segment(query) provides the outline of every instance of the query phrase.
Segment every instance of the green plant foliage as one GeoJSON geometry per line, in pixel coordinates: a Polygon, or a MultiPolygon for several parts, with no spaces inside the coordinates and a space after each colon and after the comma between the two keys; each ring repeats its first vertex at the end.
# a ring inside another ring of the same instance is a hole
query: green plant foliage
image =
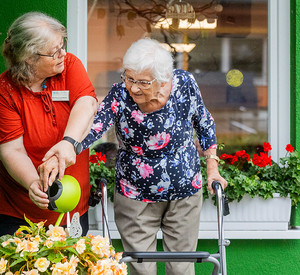
{"type": "MultiPolygon", "coordinates": [[[[283,197],[291,196],[292,205],[296,206],[300,201],[300,158],[299,152],[289,145],[286,146],[287,151],[286,156],[280,159],[280,164],[273,161],[267,154],[271,149],[270,144],[265,143],[262,151],[256,154],[251,159],[247,153],[243,150],[239,151],[232,155],[228,155],[224,154],[220,156],[221,160],[219,166],[220,175],[226,179],[228,183],[228,185],[225,191],[229,201],[240,201],[246,193],[251,197],[258,196],[265,199],[272,198],[274,193],[278,193],[283,197]]],[[[201,157],[201,161],[204,180],[206,182],[206,174],[203,172],[206,171],[206,163],[203,157],[201,157]]],[[[204,185],[204,197],[207,198],[209,193],[204,185]]]]}

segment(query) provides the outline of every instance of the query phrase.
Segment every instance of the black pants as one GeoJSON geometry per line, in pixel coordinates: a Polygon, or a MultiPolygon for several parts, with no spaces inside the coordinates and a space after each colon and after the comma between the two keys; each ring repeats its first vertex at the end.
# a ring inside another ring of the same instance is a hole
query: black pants
{"type": "MultiPolygon", "coordinates": [[[[0,214],[0,236],[8,234],[12,235],[18,230],[21,225],[28,225],[26,221],[22,219],[16,218],[11,216],[5,215],[0,214]]],[[[80,222],[82,229],[82,236],[86,235],[89,229],[88,212],[87,212],[80,216],[80,222]]]]}

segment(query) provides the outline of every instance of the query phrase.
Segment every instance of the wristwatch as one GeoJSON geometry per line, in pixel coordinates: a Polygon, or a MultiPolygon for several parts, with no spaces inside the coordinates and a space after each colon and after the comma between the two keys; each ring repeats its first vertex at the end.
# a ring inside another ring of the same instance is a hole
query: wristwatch
{"type": "Polygon", "coordinates": [[[68,136],[66,136],[62,138],[64,139],[62,140],[65,140],[71,143],[74,147],[74,148],[76,155],[80,154],[82,151],[82,144],[79,142],[68,136]]]}
{"type": "Polygon", "coordinates": [[[215,155],[206,155],[205,158],[205,160],[210,159],[215,159],[218,163],[220,161],[219,157],[215,155]]]}

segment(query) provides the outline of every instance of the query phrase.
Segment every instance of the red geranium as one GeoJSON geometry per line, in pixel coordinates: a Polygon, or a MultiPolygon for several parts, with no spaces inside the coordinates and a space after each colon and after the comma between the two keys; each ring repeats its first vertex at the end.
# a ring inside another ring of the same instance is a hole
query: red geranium
{"type": "Polygon", "coordinates": [[[223,154],[220,156],[220,160],[221,159],[231,164],[233,164],[232,159],[233,161],[233,156],[228,154],[223,154]]]}
{"type": "Polygon", "coordinates": [[[291,153],[294,151],[294,147],[292,146],[290,145],[292,144],[287,144],[286,149],[285,147],[286,151],[287,151],[291,153]]]}
{"type": "Polygon", "coordinates": [[[99,166],[102,160],[105,165],[106,161],[106,156],[100,152],[96,152],[96,155],[90,155],[89,160],[90,163],[98,163],[99,166]]]}
{"type": "Polygon", "coordinates": [[[272,161],[271,156],[269,156],[265,153],[262,153],[258,154],[254,154],[253,158],[252,159],[252,163],[257,166],[262,167],[266,167],[264,166],[270,165],[270,166],[272,165],[272,161]]]}
{"type": "Polygon", "coordinates": [[[268,153],[271,149],[272,151],[272,148],[270,144],[271,143],[265,142],[264,143],[263,147],[265,152],[268,153]]]}

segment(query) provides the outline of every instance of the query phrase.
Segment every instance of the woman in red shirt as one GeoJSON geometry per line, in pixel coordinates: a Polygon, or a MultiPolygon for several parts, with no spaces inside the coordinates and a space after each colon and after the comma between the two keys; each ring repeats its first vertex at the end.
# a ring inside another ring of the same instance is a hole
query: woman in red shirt
{"type": "MultiPolygon", "coordinates": [[[[81,187],[81,198],[79,204],[72,212],[80,212],[84,234],[88,229],[88,222],[87,215],[90,190],[89,179],[88,150],[81,152],[76,142],[80,142],[87,134],[91,126],[98,105],[94,90],[84,67],[78,58],[71,54],[66,52],[67,33],[65,27],[55,19],[39,12],[30,12],[16,19],[9,29],[3,47],[3,55],[7,60],[8,70],[0,75],[0,199],[1,203],[0,212],[0,235],[7,234],[13,234],[18,228],[20,224],[25,224],[24,215],[32,221],[37,222],[47,220],[47,225],[56,223],[59,213],[47,210],[49,201],[46,192],[48,186],[43,186],[37,170],[47,152],[54,146],[59,153],[58,158],[60,165],[60,175],[65,174],[71,175],[77,179],[81,187]],[[65,164],[75,164],[65,170],[65,164]],[[75,150],[70,150],[73,146],[75,150]]],[[[61,224],[66,224],[65,218],[61,224]]],[[[52,175],[53,179],[57,175],[52,175]]]]}

